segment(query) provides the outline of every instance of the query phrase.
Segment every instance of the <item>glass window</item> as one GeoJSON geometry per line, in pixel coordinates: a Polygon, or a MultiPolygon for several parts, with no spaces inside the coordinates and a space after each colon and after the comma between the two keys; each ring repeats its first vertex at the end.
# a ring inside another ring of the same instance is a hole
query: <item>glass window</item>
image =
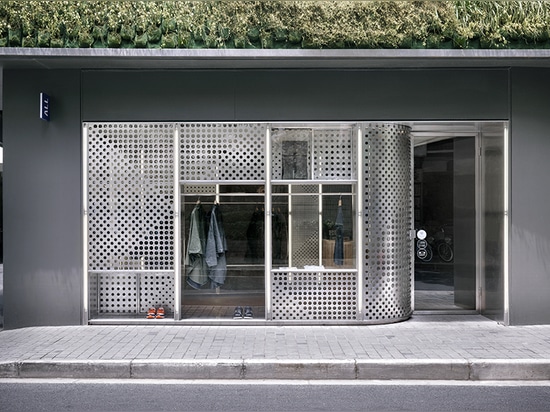
{"type": "Polygon", "coordinates": [[[306,269],[312,266],[322,266],[326,268],[355,268],[355,214],[353,185],[285,184],[287,185],[274,185],[272,230],[273,234],[273,267],[294,267],[298,269],[306,269]]]}
{"type": "Polygon", "coordinates": [[[204,185],[183,185],[181,206],[182,212],[182,245],[183,251],[182,318],[232,318],[237,307],[250,308],[255,318],[264,317],[265,291],[265,245],[264,241],[265,225],[265,198],[263,185],[226,185],[206,184],[204,185]]]}

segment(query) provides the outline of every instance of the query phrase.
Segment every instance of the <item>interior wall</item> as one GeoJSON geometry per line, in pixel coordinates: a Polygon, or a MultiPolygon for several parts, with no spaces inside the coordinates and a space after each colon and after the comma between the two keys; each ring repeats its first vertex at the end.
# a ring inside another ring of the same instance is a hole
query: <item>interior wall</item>
{"type": "Polygon", "coordinates": [[[511,125],[511,180],[510,275],[510,324],[550,324],[550,220],[548,216],[548,205],[550,201],[550,192],[548,188],[550,149],[550,122],[548,98],[550,94],[550,69],[514,68],[511,73],[511,96],[512,100],[511,125]]]}
{"type": "Polygon", "coordinates": [[[80,102],[79,97],[80,71],[14,70],[5,70],[4,95],[4,228],[4,303],[5,328],[41,325],[67,325],[80,323],[82,277],[81,200],[81,161],[80,102]],[[47,92],[51,98],[51,120],[47,122],[39,119],[39,92],[47,92]]]}

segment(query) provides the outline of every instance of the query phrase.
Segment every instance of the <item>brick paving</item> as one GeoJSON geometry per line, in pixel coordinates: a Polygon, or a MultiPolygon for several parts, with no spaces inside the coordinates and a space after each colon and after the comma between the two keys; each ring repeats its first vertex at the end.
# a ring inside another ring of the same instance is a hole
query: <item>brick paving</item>
{"type": "Polygon", "coordinates": [[[286,360],[461,360],[488,359],[511,360],[550,360],[550,326],[504,326],[479,315],[416,315],[408,321],[388,325],[348,326],[197,326],[181,325],[159,326],[153,325],[34,327],[0,331],[0,362],[17,362],[31,360],[79,361],[112,360],[252,360],[257,359],[286,360]]]}

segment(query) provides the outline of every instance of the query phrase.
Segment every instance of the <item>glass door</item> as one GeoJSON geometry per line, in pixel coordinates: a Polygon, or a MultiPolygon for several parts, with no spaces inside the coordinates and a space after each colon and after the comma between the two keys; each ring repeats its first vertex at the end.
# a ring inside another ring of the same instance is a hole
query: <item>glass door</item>
{"type": "Polygon", "coordinates": [[[476,310],[476,285],[477,279],[476,266],[477,256],[476,242],[477,236],[476,229],[476,135],[448,136],[442,126],[440,136],[435,131],[427,141],[415,141],[414,156],[414,200],[415,226],[417,233],[415,248],[415,310],[476,310]]]}

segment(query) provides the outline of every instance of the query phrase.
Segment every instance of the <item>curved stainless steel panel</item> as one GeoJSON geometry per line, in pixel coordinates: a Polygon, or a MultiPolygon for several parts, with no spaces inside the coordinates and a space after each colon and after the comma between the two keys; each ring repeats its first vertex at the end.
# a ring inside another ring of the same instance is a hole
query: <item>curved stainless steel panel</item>
{"type": "Polygon", "coordinates": [[[411,295],[411,275],[412,267],[410,231],[412,223],[411,198],[412,194],[411,175],[411,143],[409,127],[395,124],[365,124],[363,128],[364,141],[362,157],[364,162],[363,175],[363,188],[364,192],[363,219],[364,253],[363,258],[364,278],[362,303],[363,321],[370,323],[386,323],[408,318],[412,314],[411,295]]]}

